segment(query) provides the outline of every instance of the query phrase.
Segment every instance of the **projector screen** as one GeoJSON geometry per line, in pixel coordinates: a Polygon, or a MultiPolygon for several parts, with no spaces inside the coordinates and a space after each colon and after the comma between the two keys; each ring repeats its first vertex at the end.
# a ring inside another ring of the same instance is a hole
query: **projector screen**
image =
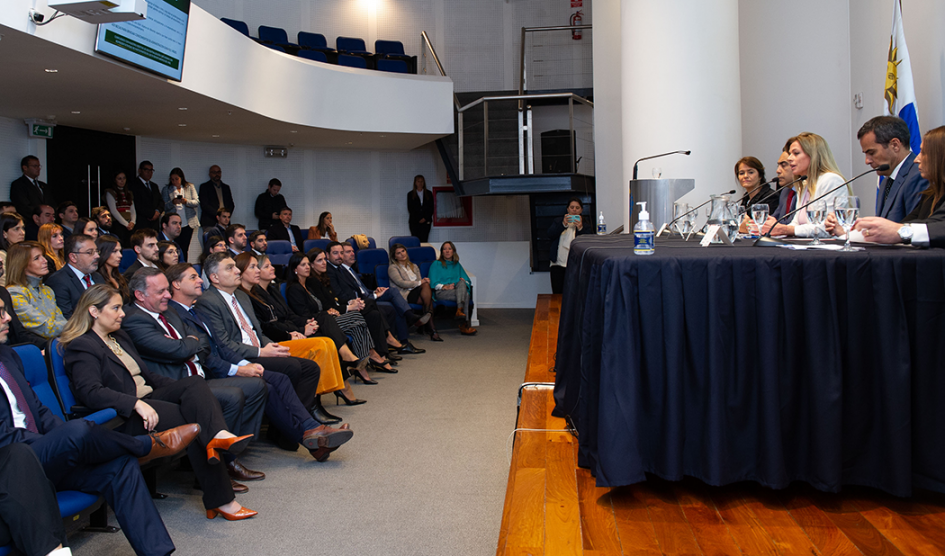
{"type": "Polygon", "coordinates": [[[95,47],[96,52],[110,56],[173,80],[181,81],[190,5],[190,0],[148,0],[147,19],[135,21],[99,24],[95,47]]]}

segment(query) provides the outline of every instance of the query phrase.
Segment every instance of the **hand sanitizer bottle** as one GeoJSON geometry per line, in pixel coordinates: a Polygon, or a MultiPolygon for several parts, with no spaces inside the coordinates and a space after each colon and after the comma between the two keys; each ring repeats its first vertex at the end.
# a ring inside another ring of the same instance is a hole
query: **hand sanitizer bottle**
{"type": "Polygon", "coordinates": [[[605,235],[607,232],[607,227],[604,216],[602,211],[600,211],[597,228],[597,235],[605,235]]]}
{"type": "Polygon", "coordinates": [[[637,205],[641,205],[637,224],[633,227],[634,239],[634,254],[639,255],[652,255],[655,251],[654,245],[655,241],[655,231],[653,226],[649,219],[649,214],[646,210],[646,202],[638,202],[637,205]]]}

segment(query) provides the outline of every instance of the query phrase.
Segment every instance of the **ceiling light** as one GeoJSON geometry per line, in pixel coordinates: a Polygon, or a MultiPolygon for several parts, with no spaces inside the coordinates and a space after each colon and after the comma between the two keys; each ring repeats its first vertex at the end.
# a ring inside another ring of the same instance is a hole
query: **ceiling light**
{"type": "Polygon", "coordinates": [[[46,68],[44,71],[47,73],[58,73],[58,69],[54,69],[46,68]]]}
{"type": "Polygon", "coordinates": [[[189,109],[186,107],[179,107],[178,110],[183,111],[185,111],[189,109]]]}
{"type": "Polygon", "coordinates": [[[290,133],[298,133],[298,131],[296,130],[290,130],[290,133]]]}
{"type": "Polygon", "coordinates": [[[71,111],[72,114],[81,114],[81,112],[79,111],[71,111]]]}
{"type": "Polygon", "coordinates": [[[181,123],[177,125],[180,127],[185,127],[188,125],[184,123],[181,123]]]}
{"type": "Polygon", "coordinates": [[[129,127],[124,127],[123,130],[125,131],[129,131],[132,129],[129,127]]]}
{"type": "Polygon", "coordinates": [[[218,134],[213,134],[212,137],[214,138],[218,138],[221,136],[218,134]]]}

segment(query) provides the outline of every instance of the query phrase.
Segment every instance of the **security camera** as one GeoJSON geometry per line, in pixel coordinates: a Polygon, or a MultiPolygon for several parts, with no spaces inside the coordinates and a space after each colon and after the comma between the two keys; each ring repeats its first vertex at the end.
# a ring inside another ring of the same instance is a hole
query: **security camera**
{"type": "Polygon", "coordinates": [[[31,21],[36,24],[40,24],[44,21],[45,17],[43,14],[38,12],[34,9],[29,9],[29,17],[31,21]]]}

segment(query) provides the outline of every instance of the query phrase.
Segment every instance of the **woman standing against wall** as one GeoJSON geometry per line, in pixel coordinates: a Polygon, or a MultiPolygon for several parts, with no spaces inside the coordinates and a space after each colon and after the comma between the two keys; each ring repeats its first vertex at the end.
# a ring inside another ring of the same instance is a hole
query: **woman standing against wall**
{"type": "Polygon", "coordinates": [[[418,237],[421,243],[427,242],[432,225],[434,210],[433,194],[426,186],[424,175],[417,175],[414,179],[414,187],[408,194],[409,227],[412,236],[418,237]]]}

